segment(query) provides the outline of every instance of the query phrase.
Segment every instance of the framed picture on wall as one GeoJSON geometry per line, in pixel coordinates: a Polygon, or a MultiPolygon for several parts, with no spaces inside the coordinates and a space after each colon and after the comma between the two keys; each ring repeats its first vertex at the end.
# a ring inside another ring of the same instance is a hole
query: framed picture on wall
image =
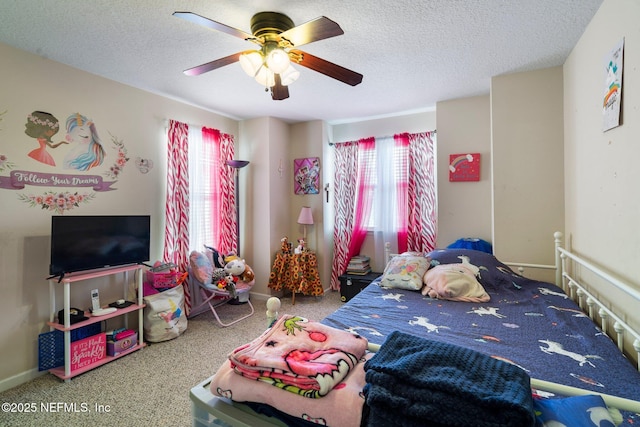
{"type": "Polygon", "coordinates": [[[463,153],[461,154],[451,154],[449,164],[449,181],[453,182],[462,181],[480,181],[480,153],[463,153]]]}
{"type": "Polygon", "coordinates": [[[318,157],[312,157],[310,158],[302,158],[294,160],[294,193],[302,195],[307,194],[319,194],[319,188],[320,184],[319,180],[320,174],[320,165],[318,157]]]}

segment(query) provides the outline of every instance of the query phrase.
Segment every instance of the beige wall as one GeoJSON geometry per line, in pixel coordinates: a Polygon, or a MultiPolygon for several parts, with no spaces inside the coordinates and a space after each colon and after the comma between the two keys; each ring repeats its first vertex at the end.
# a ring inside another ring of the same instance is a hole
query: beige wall
{"type": "MultiPolygon", "coordinates": [[[[636,290],[640,290],[640,200],[638,196],[640,145],[640,29],[638,22],[640,3],[636,0],[605,0],[566,62],[564,68],[565,173],[566,237],[574,250],[601,266],[606,266],[607,271],[631,283],[636,290]],[[622,125],[606,132],[602,131],[602,101],[605,91],[605,57],[623,37],[625,42],[622,90],[622,125]]],[[[605,288],[597,288],[596,293],[608,296],[617,306],[629,300],[625,294],[615,293],[605,288]]],[[[640,326],[640,314],[637,306],[628,306],[626,321],[640,326]]]]}
{"type": "Polygon", "coordinates": [[[273,256],[280,246],[280,238],[289,233],[290,215],[290,200],[289,185],[293,175],[287,166],[289,156],[290,132],[289,125],[277,119],[268,117],[244,121],[240,123],[240,154],[252,162],[246,168],[246,174],[241,177],[240,188],[241,209],[242,215],[241,222],[242,256],[254,270],[256,282],[251,292],[266,297],[270,294],[268,282],[273,256]],[[280,177],[279,168],[281,159],[283,163],[283,173],[280,177]]]}
{"type": "MultiPolygon", "coordinates": [[[[326,197],[323,189],[325,184],[324,173],[329,166],[326,158],[324,149],[327,145],[326,128],[323,121],[313,121],[300,123],[291,126],[291,141],[289,145],[289,157],[285,161],[284,167],[289,170],[285,195],[289,201],[290,212],[289,231],[285,234],[295,246],[296,239],[304,236],[304,227],[296,222],[303,206],[310,206],[315,224],[307,227],[307,247],[317,254],[320,279],[325,289],[329,288],[331,257],[330,246],[327,244],[323,226],[325,221],[324,216],[324,208],[326,197]],[[305,158],[317,156],[320,160],[321,173],[319,185],[320,194],[299,195],[294,193],[293,176],[293,165],[294,159],[305,158]]],[[[280,249],[278,245],[275,249],[280,249]]]]}
{"type": "MultiPolygon", "coordinates": [[[[233,135],[238,136],[238,125],[236,121],[86,73],[0,44],[0,113],[4,112],[0,122],[0,154],[16,165],[15,170],[64,173],[62,168],[45,165],[28,157],[27,153],[37,147],[37,142],[24,134],[26,116],[35,110],[49,111],[60,120],[63,128],[67,116],[78,111],[95,121],[107,153],[105,168],[115,159],[110,134],[123,141],[129,160],[112,191],[97,193],[93,200],[67,213],[88,215],[105,214],[150,214],[152,219],[152,260],[161,259],[163,242],[166,171],[166,139],[163,134],[168,118],[188,123],[210,126],[233,135]],[[135,160],[138,156],[150,160],[155,164],[149,173],[143,174],[136,169],[135,160]]],[[[29,205],[18,198],[20,194],[41,194],[43,187],[29,186],[22,190],[0,189],[0,204],[2,208],[0,224],[0,306],[4,320],[0,328],[0,390],[37,376],[38,334],[49,331],[46,322],[49,318],[49,290],[47,282],[49,259],[50,212],[29,205]]],[[[107,302],[121,297],[122,287],[107,281],[98,281],[83,286],[81,292],[72,292],[72,307],[90,307],[89,291],[95,286],[100,289],[101,300],[107,302]]],[[[60,166],[64,157],[64,146],[49,151],[60,166]]],[[[66,133],[61,129],[53,139],[62,140],[66,133]]],[[[7,176],[10,171],[4,170],[0,175],[7,176]]],[[[61,301],[61,286],[57,295],[61,301]]],[[[103,168],[96,173],[102,176],[103,168]]]]}
{"type": "Polygon", "coordinates": [[[542,264],[554,264],[553,249],[553,233],[564,229],[563,157],[562,66],[534,71],[493,77],[491,85],[491,107],[493,203],[493,234],[494,252],[499,259],[542,264]]]}
{"type": "Polygon", "coordinates": [[[492,168],[490,130],[490,100],[489,95],[439,102],[437,106],[437,129],[438,227],[437,246],[443,248],[462,237],[475,237],[492,242],[491,193],[491,172],[492,168]],[[480,182],[449,182],[449,155],[461,153],[481,153],[480,182]]]}
{"type": "Polygon", "coordinates": [[[566,230],[574,248],[595,260],[601,260],[622,276],[636,284],[640,289],[640,224],[640,199],[638,195],[640,147],[640,29],[638,22],[640,3],[636,0],[606,0],[603,4],[565,64],[564,73],[565,87],[565,170],[567,211],[566,230]],[[603,121],[601,107],[605,86],[604,60],[607,55],[623,37],[625,41],[623,80],[622,125],[606,132],[601,131],[603,121]]]}

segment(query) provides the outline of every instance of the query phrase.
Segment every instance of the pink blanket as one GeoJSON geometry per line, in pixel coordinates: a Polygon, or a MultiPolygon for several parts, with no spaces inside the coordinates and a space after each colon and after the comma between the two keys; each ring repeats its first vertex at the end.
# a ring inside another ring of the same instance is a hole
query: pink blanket
{"type": "Polygon", "coordinates": [[[238,402],[249,402],[264,403],[290,415],[321,425],[336,427],[351,427],[360,425],[363,407],[365,399],[362,391],[365,385],[364,362],[371,357],[374,353],[367,353],[346,378],[324,397],[320,399],[312,399],[275,389],[270,385],[260,381],[253,381],[236,374],[232,368],[230,362],[226,362],[221,366],[212,379],[210,389],[213,394],[238,402]]]}
{"type": "Polygon", "coordinates": [[[234,350],[228,357],[235,372],[248,378],[261,381],[302,396],[314,398],[325,396],[351,372],[365,352],[368,344],[366,338],[296,316],[284,315],[268,330],[255,340],[234,350]]]}

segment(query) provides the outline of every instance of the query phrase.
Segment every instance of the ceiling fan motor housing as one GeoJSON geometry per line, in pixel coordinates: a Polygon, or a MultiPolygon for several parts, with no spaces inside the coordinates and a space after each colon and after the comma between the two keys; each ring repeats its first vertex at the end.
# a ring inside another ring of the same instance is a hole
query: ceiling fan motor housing
{"type": "Polygon", "coordinates": [[[253,35],[258,38],[263,37],[268,41],[269,35],[276,35],[286,31],[294,27],[293,21],[287,16],[281,13],[275,12],[258,12],[251,19],[251,30],[253,35]]]}

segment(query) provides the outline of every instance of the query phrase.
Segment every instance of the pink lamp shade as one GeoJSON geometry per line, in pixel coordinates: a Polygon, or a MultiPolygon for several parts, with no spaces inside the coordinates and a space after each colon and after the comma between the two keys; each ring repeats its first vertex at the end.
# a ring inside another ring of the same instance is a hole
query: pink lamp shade
{"type": "Polygon", "coordinates": [[[299,225],[300,224],[307,225],[312,225],[314,224],[312,212],[311,208],[307,206],[303,206],[301,210],[297,221],[299,225]]]}

